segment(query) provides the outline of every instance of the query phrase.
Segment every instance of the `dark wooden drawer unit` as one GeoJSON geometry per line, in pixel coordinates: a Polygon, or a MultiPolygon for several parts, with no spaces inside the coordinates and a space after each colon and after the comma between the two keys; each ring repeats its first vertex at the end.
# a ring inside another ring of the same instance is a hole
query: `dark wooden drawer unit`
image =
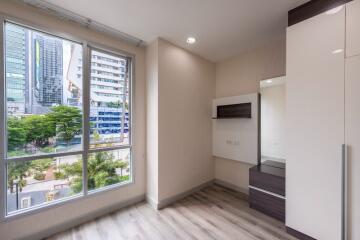
{"type": "Polygon", "coordinates": [[[285,222],[285,199],[273,196],[251,188],[249,190],[250,208],[256,209],[257,210],[283,222],[285,222]]]}
{"type": "Polygon", "coordinates": [[[251,208],[255,209],[264,213],[281,221],[285,222],[285,164],[272,161],[266,161],[259,165],[250,168],[249,173],[249,203],[251,208]]]}

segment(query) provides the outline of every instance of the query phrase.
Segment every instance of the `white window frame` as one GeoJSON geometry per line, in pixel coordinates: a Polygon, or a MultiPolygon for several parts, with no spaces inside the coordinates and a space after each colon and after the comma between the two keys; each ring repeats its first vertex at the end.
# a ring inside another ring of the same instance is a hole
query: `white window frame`
{"type": "Polygon", "coordinates": [[[1,60],[0,69],[0,92],[3,97],[0,98],[0,195],[0,222],[6,221],[47,210],[59,205],[67,204],[90,197],[93,197],[106,191],[119,189],[121,187],[135,183],[134,155],[133,142],[133,122],[134,116],[133,112],[134,98],[135,74],[135,55],[128,52],[76,37],[63,32],[58,32],[21,19],[6,15],[0,13],[0,56],[1,60]],[[32,30],[41,32],[59,38],[77,43],[82,45],[83,56],[82,60],[83,70],[83,105],[82,110],[83,114],[82,137],[82,150],[78,151],[31,156],[6,158],[7,149],[6,118],[7,118],[6,97],[5,57],[5,26],[6,22],[12,23],[32,30]],[[126,58],[128,62],[128,75],[129,93],[129,144],[103,148],[90,148],[90,99],[91,77],[91,49],[120,57],[126,58]],[[70,155],[82,155],[83,175],[83,188],[81,193],[50,202],[41,204],[24,209],[20,209],[13,213],[7,214],[7,179],[6,166],[8,162],[25,161],[62,156],[68,156],[70,155]],[[99,152],[115,150],[130,149],[130,155],[129,163],[130,173],[130,180],[125,182],[111,185],[94,190],[88,191],[87,170],[87,159],[89,154],[99,152]]]}

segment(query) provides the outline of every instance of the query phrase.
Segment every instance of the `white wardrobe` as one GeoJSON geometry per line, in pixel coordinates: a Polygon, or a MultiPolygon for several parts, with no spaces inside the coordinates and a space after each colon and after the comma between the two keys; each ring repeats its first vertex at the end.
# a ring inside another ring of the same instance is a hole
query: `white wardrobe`
{"type": "Polygon", "coordinates": [[[334,10],[326,12],[291,26],[287,30],[287,83],[286,160],[286,226],[319,240],[360,240],[360,0],[356,0],[334,10]],[[342,171],[345,162],[347,171],[342,171]],[[347,181],[343,181],[343,176],[347,176],[347,181]],[[345,187],[341,184],[348,182],[345,187]]]}

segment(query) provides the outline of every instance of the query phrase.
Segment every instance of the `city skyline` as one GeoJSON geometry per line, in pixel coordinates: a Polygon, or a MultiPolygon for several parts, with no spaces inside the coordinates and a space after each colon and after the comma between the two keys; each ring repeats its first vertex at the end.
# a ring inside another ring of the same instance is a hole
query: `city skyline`
{"type": "MultiPolygon", "coordinates": [[[[7,103],[8,115],[20,117],[26,115],[48,113],[53,106],[64,105],[76,107],[82,110],[82,84],[83,80],[82,45],[25,28],[14,24],[6,24],[6,70],[7,92],[7,103]]],[[[129,84],[126,78],[127,59],[98,51],[91,50],[91,107],[90,111],[91,133],[97,132],[102,137],[101,141],[113,142],[119,139],[126,140],[129,130],[128,126],[129,120],[129,84]]]]}

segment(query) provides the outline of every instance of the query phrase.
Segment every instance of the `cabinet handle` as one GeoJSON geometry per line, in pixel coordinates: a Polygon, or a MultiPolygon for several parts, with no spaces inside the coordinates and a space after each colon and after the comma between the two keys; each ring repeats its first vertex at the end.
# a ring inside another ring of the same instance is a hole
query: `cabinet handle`
{"type": "Polygon", "coordinates": [[[341,201],[342,206],[341,207],[342,216],[341,227],[341,239],[343,240],[347,240],[347,194],[348,196],[347,182],[348,176],[347,178],[348,162],[348,147],[346,144],[342,144],[342,156],[341,183],[341,190],[342,194],[341,201]]]}

